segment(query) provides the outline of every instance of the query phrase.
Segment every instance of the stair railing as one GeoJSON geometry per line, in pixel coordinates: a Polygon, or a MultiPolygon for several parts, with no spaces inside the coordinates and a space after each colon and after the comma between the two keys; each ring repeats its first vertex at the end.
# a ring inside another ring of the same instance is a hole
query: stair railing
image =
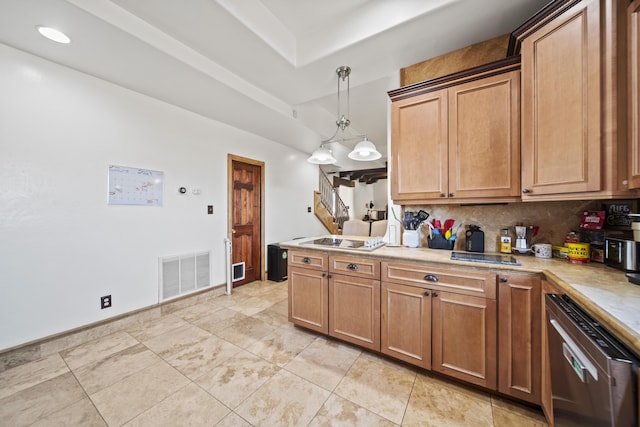
{"type": "Polygon", "coordinates": [[[349,219],[349,215],[348,208],[338,194],[331,181],[323,171],[319,168],[319,189],[321,201],[325,208],[329,211],[333,218],[335,223],[337,223],[341,230],[344,222],[349,219]]]}

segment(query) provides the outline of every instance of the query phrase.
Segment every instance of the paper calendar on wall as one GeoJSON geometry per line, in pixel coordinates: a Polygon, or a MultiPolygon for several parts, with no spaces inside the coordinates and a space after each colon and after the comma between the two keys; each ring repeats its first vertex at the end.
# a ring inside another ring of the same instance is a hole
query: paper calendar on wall
{"type": "Polygon", "coordinates": [[[119,205],[131,205],[162,206],[163,200],[164,172],[122,166],[110,165],[108,175],[108,204],[119,205]]]}

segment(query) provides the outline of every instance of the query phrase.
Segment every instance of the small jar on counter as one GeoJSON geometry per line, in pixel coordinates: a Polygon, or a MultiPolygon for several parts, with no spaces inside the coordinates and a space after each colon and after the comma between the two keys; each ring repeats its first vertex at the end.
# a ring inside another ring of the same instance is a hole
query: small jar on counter
{"type": "Polygon", "coordinates": [[[504,228],[506,229],[502,229],[502,232],[500,238],[500,252],[510,254],[512,251],[512,246],[510,233],[508,228],[504,228]]]}

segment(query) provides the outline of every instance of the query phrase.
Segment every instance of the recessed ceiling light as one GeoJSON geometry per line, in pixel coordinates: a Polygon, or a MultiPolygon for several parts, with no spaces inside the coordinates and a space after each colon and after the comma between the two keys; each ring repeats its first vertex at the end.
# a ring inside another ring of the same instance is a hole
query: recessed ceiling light
{"type": "Polygon", "coordinates": [[[40,34],[49,39],[56,42],[66,44],[70,43],[71,39],[64,33],[56,29],[50,27],[42,26],[38,26],[36,27],[40,34]]]}

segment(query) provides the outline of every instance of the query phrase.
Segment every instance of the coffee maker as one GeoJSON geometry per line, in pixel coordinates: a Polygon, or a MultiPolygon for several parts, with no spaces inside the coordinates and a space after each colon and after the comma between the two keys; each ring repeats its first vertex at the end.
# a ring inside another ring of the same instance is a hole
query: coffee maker
{"type": "Polygon", "coordinates": [[[538,232],[539,228],[538,226],[528,225],[523,225],[519,224],[514,226],[514,230],[516,237],[516,241],[513,250],[522,253],[526,253],[531,251],[530,243],[530,239],[536,236],[538,232]]]}

